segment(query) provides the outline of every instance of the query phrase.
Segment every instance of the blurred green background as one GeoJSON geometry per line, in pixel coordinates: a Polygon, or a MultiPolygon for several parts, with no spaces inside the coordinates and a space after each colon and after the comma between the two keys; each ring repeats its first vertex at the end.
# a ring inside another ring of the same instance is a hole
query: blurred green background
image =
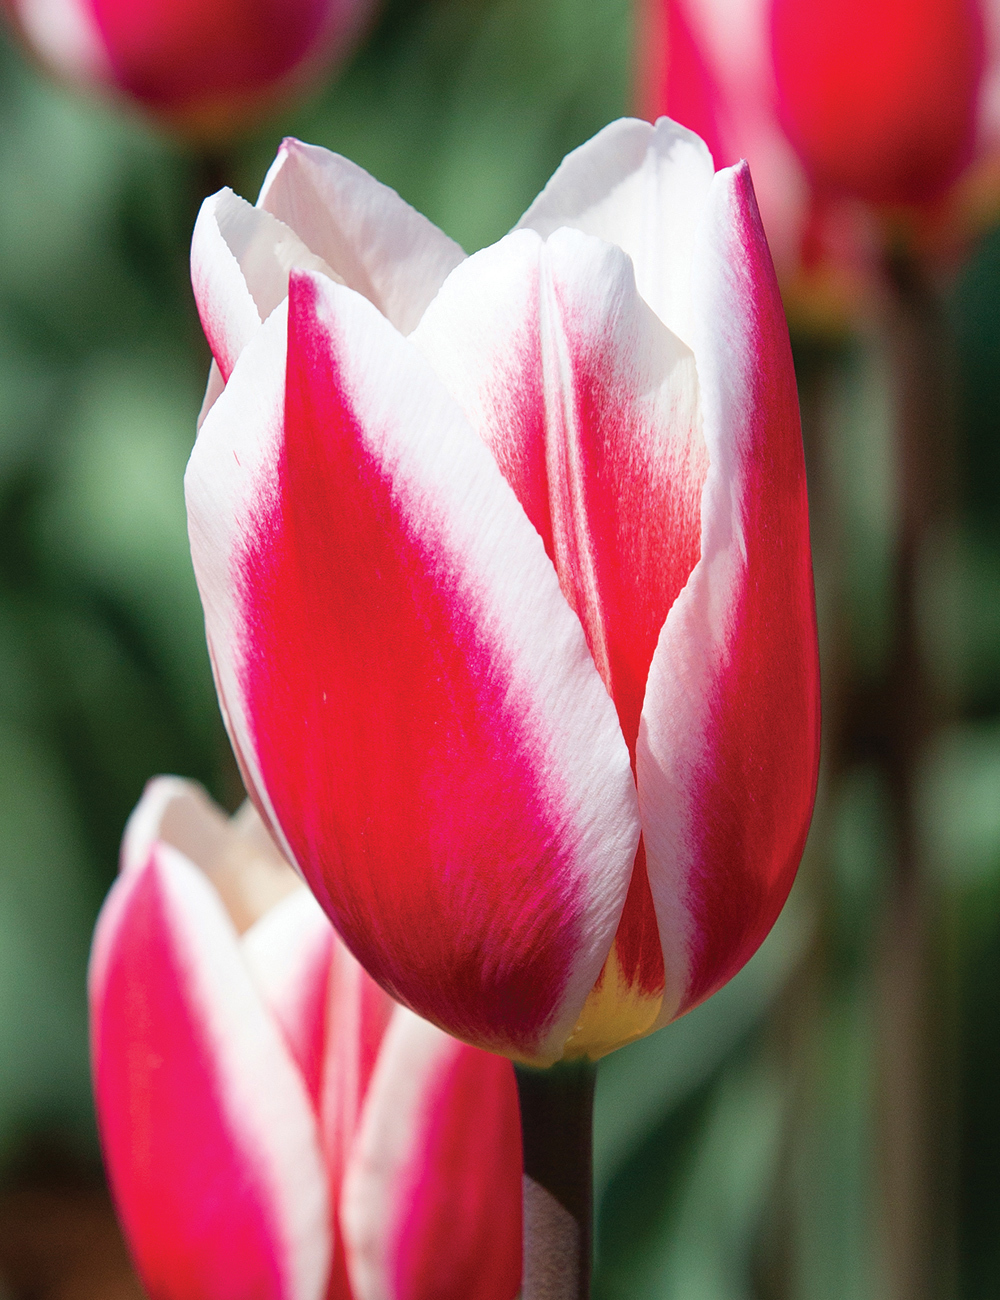
{"type": "MultiPolygon", "coordinates": [[[[181,481],[209,363],[187,286],[187,245],[207,167],[142,124],[52,85],[0,42],[0,1184],[11,1193],[49,1178],[89,1184],[99,1169],[86,1060],[85,968],[93,919],[115,872],[119,833],[148,776],[165,771],[194,776],[231,807],[241,796],[214,699],[187,547],[181,481]]],[[[897,850],[885,778],[877,755],[844,743],[826,767],[812,840],[791,904],[763,950],[724,992],[680,1023],[604,1062],[599,1088],[596,1152],[599,1206],[597,1296],[634,1300],[872,1300],[896,1293],[879,1150],[885,1112],[883,1041],[893,1007],[880,992],[887,896],[897,850]]],[[[927,920],[926,1092],[936,1149],[917,1162],[931,1183],[930,1293],[979,1300],[1000,1296],[1000,291],[1000,233],[986,236],[943,290],[956,396],[956,484],[949,511],[919,562],[919,630],[944,708],[918,762],[919,851],[927,920]]],[[[282,134],[292,133],[352,156],[471,250],[497,239],[515,221],[565,153],[629,107],[632,12],[624,0],[394,0],[354,61],[324,93],[269,125],[225,162],[234,188],[253,198],[282,134]]],[[[796,339],[812,478],[821,636],[835,676],[882,681],[891,633],[899,506],[894,489],[893,399],[884,340],[863,328],[851,339],[796,339]]],[[[56,1294],[6,1277],[0,1248],[0,1296],[56,1294]]]]}

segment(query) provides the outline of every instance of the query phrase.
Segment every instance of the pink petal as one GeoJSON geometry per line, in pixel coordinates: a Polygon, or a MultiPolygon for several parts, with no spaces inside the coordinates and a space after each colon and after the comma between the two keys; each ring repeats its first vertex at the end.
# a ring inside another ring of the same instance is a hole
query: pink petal
{"type": "MultiPolygon", "coordinates": [[[[793,275],[797,269],[809,203],[809,187],[802,167],[777,120],[777,96],[770,45],[770,0],[648,0],[646,8],[653,22],[666,20],[670,55],[661,59],[658,74],[651,69],[658,57],[653,40],[638,49],[639,60],[649,63],[650,80],[659,79],[659,85],[649,85],[643,115],[655,117],[662,113],[683,122],[706,140],[718,166],[728,166],[743,158],[749,160],[769,246],[780,274],[793,275]]],[[[660,50],[667,56],[667,44],[661,41],[660,50]]]]}
{"type": "Polygon", "coordinates": [[[271,312],[287,295],[288,275],[293,266],[331,272],[289,227],[267,212],[255,208],[226,188],[204,200],[194,229],[191,254],[192,284],[202,326],[223,380],[227,380],[244,346],[271,312]]]}
{"type": "Polygon", "coordinates": [[[314,1117],[301,1077],[251,983],[231,925],[216,894],[200,872],[172,849],[157,845],[145,867],[131,870],[117,881],[102,912],[95,937],[90,976],[94,1081],[106,1164],[125,1231],[148,1293],[166,1300],[244,1300],[248,1296],[318,1300],[324,1290],[329,1259],[328,1198],[314,1117]]]}
{"type": "Polygon", "coordinates": [[[699,556],[701,495],[707,464],[698,408],[698,383],[692,352],[665,328],[637,294],[631,264],[621,250],[571,229],[560,229],[544,242],[532,231],[519,231],[469,259],[451,275],[413,336],[487,444],[543,540],[564,593],[583,624],[591,654],[616,705],[624,736],[633,754],[648,669],[663,622],[699,556]]]}
{"type": "Polygon", "coordinates": [[[161,776],[149,781],[125,828],[121,852],[121,871],[146,867],[155,844],[159,841],[167,843],[196,864],[204,866],[220,851],[227,835],[228,819],[197,783],[177,777],[161,776]]]}
{"type": "MultiPolygon", "coordinates": [[[[413,336],[485,440],[546,545],[565,595],[582,621],[591,653],[614,701],[633,760],[649,666],[666,616],[699,556],[700,505],[707,461],[701,433],[694,359],[688,348],[666,329],[638,295],[629,260],[619,249],[565,227],[543,241],[532,231],[520,231],[469,259],[448,279],[413,336]]],[[[645,854],[639,853],[618,935],[618,963],[624,984],[657,994],[663,989],[662,958],[646,875],[645,854]]]]}
{"type": "Polygon", "coordinates": [[[287,1046],[304,1079],[317,1112],[319,1108],[327,1030],[327,1006],[334,947],[340,948],[328,919],[307,888],[301,887],[266,912],[241,938],[242,953],[261,997],[281,1030],[287,1046]]]}
{"type": "Polygon", "coordinates": [[[711,465],[705,487],[701,559],[668,617],[652,664],[638,745],[637,771],[651,886],[667,963],[668,989],[660,1019],[668,1019],[707,997],[740,968],[767,934],[788,893],[804,844],[815,790],[819,735],[818,666],[805,478],[795,382],[784,316],[746,164],[717,175],[693,266],[698,316],[695,336],[705,433],[711,465]]]}
{"type": "Polygon", "coordinates": [[[286,138],[264,182],[257,205],[281,219],[352,288],[369,299],[402,333],[410,333],[449,272],[465,258],[464,250],[396,194],[349,160],[322,148],[286,138]]]}
{"type": "Polygon", "coordinates": [[[616,120],[565,158],[547,185],[518,223],[547,237],[561,226],[573,227],[618,246],[632,258],[638,291],[661,320],[686,343],[691,344],[691,254],[714,170],[707,148],[696,135],[668,119],[660,119],[655,126],[635,118],[616,120]]]}
{"type": "Polygon", "coordinates": [[[309,891],[302,888],[270,910],[242,937],[243,954],[258,987],[304,1077],[320,1119],[322,1144],[333,1199],[331,1228],[334,1243],[333,1262],[326,1300],[351,1299],[338,1211],[341,1182],[350,1147],[354,1141],[365,1096],[387,1024],[396,1004],[369,978],[334,933],[331,924],[309,891]]]}
{"type": "Polygon", "coordinates": [[[278,312],[251,343],[203,428],[188,471],[190,535],[220,692],[252,789],[356,957],[390,993],[462,1036],[533,1057],[557,1055],[603,962],[623,903],[638,827],[628,756],[613,710],[542,546],[488,453],[417,352],[360,296],[318,277],[295,275],[292,284],[287,398],[283,401],[278,312]]]}
{"type": "Polygon", "coordinates": [[[521,1170],[519,1109],[512,1067],[507,1060],[461,1044],[399,1007],[388,1033],[366,1103],[362,1126],[345,1182],[341,1214],[355,1300],[514,1300],[521,1282],[521,1170]]]}
{"type": "Polygon", "coordinates": [[[396,1004],[364,971],[339,939],[334,946],[326,1014],[326,1028],[320,1108],[324,1149],[332,1187],[336,1189],[333,1227],[335,1250],[328,1300],[355,1300],[348,1276],[346,1252],[341,1229],[340,1210],[342,1182],[383,1038],[396,1004]]]}

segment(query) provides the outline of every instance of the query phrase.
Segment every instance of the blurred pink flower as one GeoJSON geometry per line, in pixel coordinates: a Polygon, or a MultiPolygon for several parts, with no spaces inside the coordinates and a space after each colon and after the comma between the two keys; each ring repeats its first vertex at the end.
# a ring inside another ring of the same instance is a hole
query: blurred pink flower
{"type": "Polygon", "coordinates": [[[716,173],[702,141],[674,123],[619,120],[568,157],[511,235],[472,256],[347,159],[290,140],[283,145],[255,208],[224,190],[204,204],[191,251],[195,294],[216,364],[186,482],[192,550],[222,706],[252,797],[360,962],[398,1000],[465,1040],[535,1063],[602,1054],[675,1018],[722,986],[756,950],[783,905],[801,855],[813,801],[818,757],[818,672],[805,484],[795,382],[787,331],[746,165],[716,173]]]}
{"type": "Polygon", "coordinates": [[[39,59],[58,75],[84,86],[108,89],[132,99],[166,125],[193,136],[224,136],[263,113],[271,104],[350,50],[375,7],[375,0],[0,0],[39,59]]]}
{"type": "Polygon", "coordinates": [[[95,934],[90,976],[94,1084],[106,1164],[118,1211],[143,1284],[153,1300],[511,1300],[519,1288],[521,1263],[521,1177],[518,1104],[510,1062],[459,1043],[390,1001],[347,953],[312,897],[279,854],[249,805],[229,823],[197,786],[170,777],[151,781],[125,832],[121,875],[106,901],[95,934]]]}
{"type": "Polygon", "coordinates": [[[848,299],[865,292],[866,282],[876,275],[885,234],[904,224],[917,247],[945,256],[998,211],[1000,200],[1000,6],[993,0],[641,0],[638,71],[640,108],[650,118],[666,111],[705,136],[719,166],[749,159],[776,264],[786,289],[825,288],[848,299]]]}

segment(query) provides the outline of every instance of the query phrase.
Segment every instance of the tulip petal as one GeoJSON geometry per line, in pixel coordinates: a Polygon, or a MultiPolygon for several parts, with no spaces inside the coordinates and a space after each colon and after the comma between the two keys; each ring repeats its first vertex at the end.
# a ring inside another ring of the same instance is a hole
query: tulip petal
{"type": "Polygon", "coordinates": [[[301,887],[268,910],[241,938],[243,955],[259,993],[283,1033],[285,1042],[303,1077],[317,1111],[321,1089],[327,1026],[327,1002],[335,937],[331,924],[307,888],[301,887]]]}
{"type": "MultiPolygon", "coordinates": [[[[564,227],[544,241],[532,230],[519,231],[469,259],[451,275],[412,336],[486,441],[546,545],[566,596],[583,623],[591,653],[615,704],[633,758],[648,670],[664,620],[699,556],[701,494],[708,463],[700,428],[694,359],[689,349],[667,330],[637,293],[630,261],[618,248],[564,227]]],[[[648,1027],[658,1012],[664,976],[658,931],[640,848],[616,941],[613,970],[602,983],[602,1003],[614,1002],[615,1043],[648,1027]]],[[[596,1048],[595,1030],[589,1027],[587,1045],[596,1048]]]]}
{"type": "Polygon", "coordinates": [[[196,429],[200,430],[202,424],[209,411],[225,387],[225,381],[217,363],[213,358],[210,368],[205,393],[196,423],[196,429]]]}
{"type": "Polygon", "coordinates": [[[163,841],[176,849],[194,863],[203,866],[220,852],[228,832],[228,820],[197,783],[177,777],[161,776],[150,780],[128,821],[123,836],[121,854],[122,872],[145,867],[156,841],[163,841]]]}
{"type": "Polygon", "coordinates": [[[668,617],[652,663],[638,746],[637,772],[651,887],[663,944],[668,986],[661,1022],[691,1007],[720,987],[749,959],[772,925],[789,891],[803,848],[814,796],[819,752],[818,666],[805,478],[794,373],[785,320],[746,164],[717,175],[693,263],[698,313],[695,335],[705,437],[711,462],[703,499],[701,559],[668,617]]]}
{"type": "Polygon", "coordinates": [[[345,1178],[341,1212],[351,1282],[356,1300],[514,1300],[521,1282],[521,1212],[522,1180],[519,1109],[512,1067],[508,1061],[457,1042],[400,1007],[388,1031],[368,1097],[356,1147],[345,1178]]]}
{"type": "Polygon", "coordinates": [[[633,261],[638,292],[668,328],[690,345],[692,341],[691,255],[714,170],[710,154],[699,136],[663,117],[653,126],[637,119],[621,119],[610,124],[582,146],[567,155],[546,186],[518,223],[518,228],[532,228],[546,238],[561,226],[573,227],[621,248],[633,261]]]}
{"type": "Polygon", "coordinates": [[[94,1078],[105,1157],[118,1208],[148,1294],[197,1300],[243,1300],[248,1296],[318,1300],[324,1291],[329,1259],[329,1208],[316,1124],[301,1077],[254,988],[221,903],[202,873],[169,847],[157,845],[145,867],[124,873],[112,890],[97,926],[89,980],[94,1078]]]}
{"type": "Polygon", "coordinates": [[[539,539],[491,457],[422,357],[361,296],[320,277],[295,273],[290,300],[287,394],[277,311],[252,341],[203,427],[187,475],[191,540],[215,669],[232,736],[257,799],[356,957],[387,991],[460,1036],[533,1059],[557,1057],[606,955],[622,908],[639,829],[628,754],[609,700],[539,539]]]}
{"type": "Polygon", "coordinates": [[[281,219],[352,288],[367,298],[404,334],[411,332],[448,273],[466,257],[461,247],[388,188],[351,161],[322,148],[286,138],[265,180],[257,205],[281,219]]]}
{"type": "Polygon", "coordinates": [[[204,200],[192,236],[191,263],[192,284],[202,326],[223,380],[227,380],[244,345],[287,294],[288,274],[293,267],[315,269],[337,278],[322,259],[314,254],[289,227],[267,212],[254,207],[226,188],[204,200]]]}
{"type": "Polygon", "coordinates": [[[385,1033],[397,1004],[372,980],[340,941],[335,939],[328,999],[320,1110],[326,1164],[332,1187],[338,1189],[333,1225],[335,1250],[328,1300],[355,1300],[348,1275],[346,1252],[341,1231],[340,1192],[349,1155],[355,1141],[363,1106],[385,1033]]]}
{"type": "Polygon", "coordinates": [[[583,624],[591,654],[615,703],[625,740],[633,754],[647,674],[663,622],[699,556],[701,494],[708,463],[701,433],[694,354],[663,326],[637,293],[630,261],[618,248],[564,227],[544,242],[532,231],[519,231],[469,259],[451,275],[412,336],[490,448],[544,542],[566,596],[583,624]]]}

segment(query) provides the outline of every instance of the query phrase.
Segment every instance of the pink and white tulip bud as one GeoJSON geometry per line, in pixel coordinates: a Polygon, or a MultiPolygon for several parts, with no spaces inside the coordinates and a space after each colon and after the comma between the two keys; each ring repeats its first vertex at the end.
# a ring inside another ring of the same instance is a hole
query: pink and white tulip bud
{"type": "Polygon", "coordinates": [[[98,921],[90,970],[93,1071],[101,1137],[111,1187],[140,1278],[154,1300],[514,1300],[521,1270],[521,1176],[517,1096],[510,1063],[459,1043],[389,1000],[348,954],[309,892],[280,855],[249,805],[230,822],[192,783],[162,777],[150,783],[126,830],[121,872],[98,921]]]}
{"type": "Polygon", "coordinates": [[[511,234],[472,257],[357,166],[324,150],[286,141],[253,208],[226,190],[206,201],[193,238],[194,291],[216,364],[186,481],[191,545],[223,711],[253,799],[356,957],[385,990],[458,1037],[533,1064],[604,1053],[677,1017],[713,993],[751,957],[787,897],[809,826],[818,762],[818,666],[805,482],[795,381],[785,319],[746,164],[716,172],[703,141],[666,119],[616,121],[567,158],[511,234]]]}
{"type": "Polygon", "coordinates": [[[56,75],[81,86],[109,91],[135,101],[160,122],[194,138],[226,137],[266,112],[273,104],[349,52],[374,9],[374,0],[0,0],[30,49],[56,75]]]}

